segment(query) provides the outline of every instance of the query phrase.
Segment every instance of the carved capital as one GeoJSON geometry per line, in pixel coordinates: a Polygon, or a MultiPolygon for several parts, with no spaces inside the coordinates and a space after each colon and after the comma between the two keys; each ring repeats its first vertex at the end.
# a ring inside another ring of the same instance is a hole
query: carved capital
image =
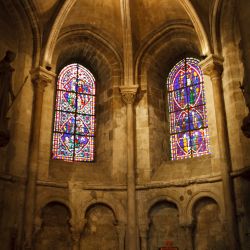
{"type": "Polygon", "coordinates": [[[31,79],[35,87],[39,90],[43,91],[45,87],[55,79],[56,75],[56,74],[40,66],[30,71],[31,77],[31,79]]]}
{"type": "Polygon", "coordinates": [[[204,74],[209,76],[212,78],[210,79],[217,78],[221,77],[223,70],[223,63],[224,59],[221,57],[211,54],[204,60],[199,63],[201,64],[199,64],[204,74]]]}
{"type": "Polygon", "coordinates": [[[130,85],[126,86],[121,86],[120,88],[120,92],[122,97],[122,101],[123,100],[125,104],[133,104],[136,98],[137,90],[138,90],[138,86],[136,85],[130,85]]]}

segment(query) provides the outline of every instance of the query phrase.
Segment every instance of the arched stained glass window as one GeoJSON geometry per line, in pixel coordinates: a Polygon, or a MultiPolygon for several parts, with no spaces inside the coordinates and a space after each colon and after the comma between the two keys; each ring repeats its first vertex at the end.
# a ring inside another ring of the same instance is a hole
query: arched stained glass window
{"type": "Polygon", "coordinates": [[[91,72],[80,64],[73,63],[67,66],[62,69],[58,77],[56,93],[55,111],[53,135],[52,159],[59,159],[67,161],[84,161],[89,162],[94,160],[94,146],[95,124],[95,79],[91,72]]]}
{"type": "Polygon", "coordinates": [[[200,60],[193,58],[185,58],[175,65],[169,74],[167,81],[169,111],[170,129],[171,159],[175,160],[195,157],[207,154],[209,154],[209,144],[208,127],[206,105],[204,92],[203,75],[201,70],[198,64],[200,60]]]}

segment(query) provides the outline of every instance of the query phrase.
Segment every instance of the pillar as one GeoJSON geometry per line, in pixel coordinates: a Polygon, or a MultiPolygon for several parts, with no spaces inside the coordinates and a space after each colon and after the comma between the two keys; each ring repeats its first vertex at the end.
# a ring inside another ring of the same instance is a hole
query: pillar
{"type": "Polygon", "coordinates": [[[137,250],[137,234],[136,211],[136,194],[135,187],[136,183],[135,176],[135,167],[134,165],[135,161],[135,157],[134,153],[135,149],[134,136],[134,114],[133,103],[134,103],[138,86],[133,85],[129,86],[120,87],[122,98],[127,107],[127,165],[127,234],[128,250],[137,250]]]}
{"type": "Polygon", "coordinates": [[[233,181],[230,175],[231,169],[231,163],[229,142],[226,115],[225,107],[223,90],[222,79],[221,75],[223,70],[223,59],[217,56],[213,55],[209,55],[206,59],[201,62],[200,65],[203,71],[206,75],[210,76],[212,82],[214,101],[214,106],[216,110],[215,114],[216,118],[217,137],[218,139],[220,158],[217,162],[221,167],[221,173],[223,189],[224,201],[226,211],[226,221],[228,233],[228,241],[230,244],[230,249],[239,249],[239,238],[237,221],[236,214],[236,208],[234,194],[233,181]]]}
{"type": "Polygon", "coordinates": [[[44,90],[48,83],[50,83],[55,76],[56,75],[41,67],[39,67],[31,72],[32,81],[34,89],[33,106],[33,113],[31,128],[31,136],[29,148],[29,155],[27,171],[27,180],[25,192],[24,220],[24,242],[23,249],[32,249],[32,245],[34,226],[35,203],[36,199],[36,186],[38,167],[38,158],[39,150],[40,134],[41,120],[42,114],[43,96],[44,90]]]}
{"type": "Polygon", "coordinates": [[[193,233],[194,231],[194,224],[192,223],[188,224],[181,224],[181,226],[184,232],[186,241],[186,249],[189,250],[193,250],[194,248],[194,243],[193,245],[194,237],[193,233]]]}
{"type": "Polygon", "coordinates": [[[147,244],[148,242],[148,233],[149,227],[148,229],[148,224],[141,224],[140,227],[140,232],[141,244],[141,248],[139,249],[143,250],[147,250],[148,248],[147,244]]]}
{"type": "Polygon", "coordinates": [[[85,226],[87,223],[87,219],[81,219],[75,218],[75,220],[72,220],[70,221],[71,227],[72,242],[73,242],[72,250],[80,250],[80,245],[81,235],[83,231],[85,226]]]}
{"type": "Polygon", "coordinates": [[[116,224],[116,229],[118,234],[119,246],[119,250],[124,250],[125,248],[125,224],[122,222],[118,222],[117,226],[116,224]]]}

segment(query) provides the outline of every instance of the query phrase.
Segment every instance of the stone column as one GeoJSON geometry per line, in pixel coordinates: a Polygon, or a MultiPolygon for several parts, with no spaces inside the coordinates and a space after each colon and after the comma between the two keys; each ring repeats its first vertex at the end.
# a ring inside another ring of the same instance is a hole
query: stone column
{"type": "Polygon", "coordinates": [[[128,250],[137,250],[137,234],[136,211],[136,196],[135,187],[136,183],[135,176],[135,168],[134,164],[135,162],[134,149],[135,151],[134,144],[134,115],[133,104],[135,99],[138,86],[133,85],[127,86],[120,87],[121,94],[123,100],[127,106],[127,232],[128,250]]]}
{"type": "Polygon", "coordinates": [[[185,234],[186,244],[186,249],[189,250],[193,250],[194,248],[193,239],[194,241],[194,234],[193,236],[194,228],[194,224],[192,223],[190,224],[182,224],[181,226],[185,234]]]}
{"type": "Polygon", "coordinates": [[[125,248],[125,224],[121,222],[120,222],[116,225],[116,229],[118,234],[119,246],[119,250],[124,250],[125,248]]]}
{"type": "Polygon", "coordinates": [[[148,233],[149,227],[148,229],[148,224],[141,224],[140,226],[140,230],[141,246],[141,250],[147,250],[148,248],[147,244],[148,242],[148,233]]]}
{"type": "Polygon", "coordinates": [[[81,235],[83,231],[85,226],[87,223],[87,219],[82,219],[84,220],[78,219],[80,220],[75,219],[75,223],[72,219],[70,222],[71,226],[71,231],[72,239],[73,243],[72,250],[80,250],[80,245],[81,235]]]}
{"type": "Polygon", "coordinates": [[[219,153],[220,157],[217,162],[221,167],[221,172],[223,188],[224,200],[226,216],[228,234],[228,238],[230,245],[230,249],[239,249],[239,240],[238,227],[237,223],[234,193],[233,183],[232,179],[230,175],[231,169],[231,164],[229,142],[225,107],[223,89],[222,83],[222,79],[221,75],[223,70],[223,59],[219,57],[214,55],[210,55],[204,60],[200,64],[203,71],[206,75],[210,76],[212,83],[213,88],[214,104],[215,109],[217,134],[219,146],[219,153]]]}
{"type": "Polygon", "coordinates": [[[30,136],[31,138],[29,148],[29,155],[27,171],[27,181],[25,193],[24,221],[24,249],[32,249],[32,237],[34,229],[34,218],[36,195],[36,186],[38,166],[39,143],[40,139],[40,132],[42,112],[43,96],[44,90],[48,83],[50,83],[55,76],[55,75],[44,68],[40,67],[32,71],[31,70],[31,75],[34,88],[33,107],[33,113],[31,128],[31,132],[30,136]]]}

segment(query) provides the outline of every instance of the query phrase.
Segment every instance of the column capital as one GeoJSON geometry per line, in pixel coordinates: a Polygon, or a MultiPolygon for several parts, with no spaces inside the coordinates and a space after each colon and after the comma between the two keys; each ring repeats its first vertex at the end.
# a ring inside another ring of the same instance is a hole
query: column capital
{"type": "Polygon", "coordinates": [[[223,70],[223,63],[224,59],[222,57],[212,54],[210,54],[207,58],[200,62],[199,64],[204,74],[210,76],[211,78],[220,76],[222,74],[223,70]]]}
{"type": "Polygon", "coordinates": [[[33,84],[38,86],[45,87],[55,79],[56,75],[55,73],[50,71],[43,67],[39,66],[40,67],[35,68],[30,71],[31,77],[31,81],[32,79],[33,84]]]}
{"type": "Polygon", "coordinates": [[[125,104],[133,104],[135,100],[138,88],[138,85],[129,85],[125,86],[121,86],[120,88],[120,92],[122,97],[122,101],[123,100],[125,104]]]}

